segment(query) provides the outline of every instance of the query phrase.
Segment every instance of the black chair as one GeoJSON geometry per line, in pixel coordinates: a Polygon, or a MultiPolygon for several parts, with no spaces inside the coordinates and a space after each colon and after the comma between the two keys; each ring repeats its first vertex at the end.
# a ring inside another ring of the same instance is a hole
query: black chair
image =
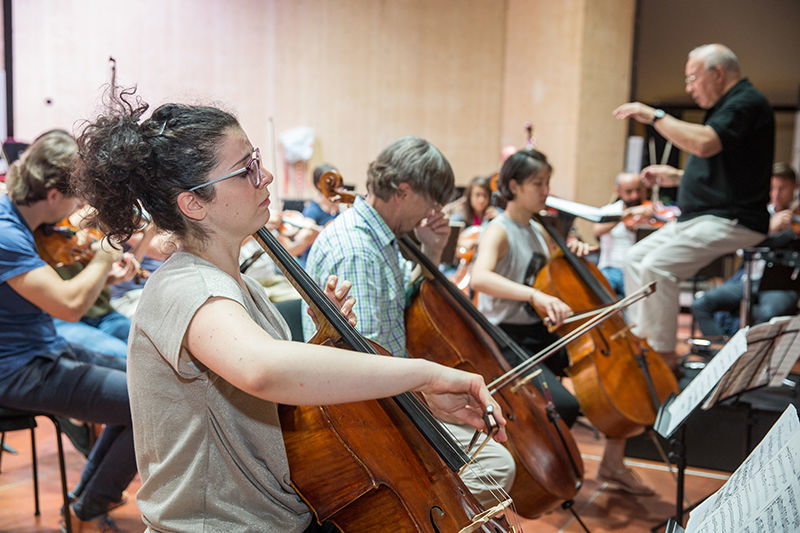
{"type": "Polygon", "coordinates": [[[292,340],[302,342],[304,339],[302,323],[302,300],[298,299],[294,299],[281,302],[276,302],[274,305],[286,321],[290,329],[292,340]]]}
{"type": "Polygon", "coordinates": [[[38,477],[38,464],[36,448],[35,428],[37,427],[36,417],[43,416],[49,418],[55,426],[63,501],[63,510],[67,533],[71,533],[71,523],[69,519],[69,503],[61,426],[57,419],[53,416],[45,413],[28,411],[0,407],[0,432],[2,436],[0,440],[0,473],[2,465],[3,444],[5,443],[5,432],[29,429],[31,434],[32,463],[35,507],[35,517],[40,515],[40,507],[38,477]]]}

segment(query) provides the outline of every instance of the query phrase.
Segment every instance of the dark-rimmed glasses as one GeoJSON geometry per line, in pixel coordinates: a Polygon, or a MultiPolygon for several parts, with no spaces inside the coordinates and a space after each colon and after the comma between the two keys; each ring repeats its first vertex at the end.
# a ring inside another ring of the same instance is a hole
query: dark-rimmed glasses
{"type": "Polygon", "coordinates": [[[211,185],[220,181],[239,176],[246,176],[250,182],[255,188],[259,188],[265,181],[261,169],[260,151],[259,148],[254,148],[250,161],[243,167],[223,176],[193,187],[187,190],[190,192],[211,185]]]}

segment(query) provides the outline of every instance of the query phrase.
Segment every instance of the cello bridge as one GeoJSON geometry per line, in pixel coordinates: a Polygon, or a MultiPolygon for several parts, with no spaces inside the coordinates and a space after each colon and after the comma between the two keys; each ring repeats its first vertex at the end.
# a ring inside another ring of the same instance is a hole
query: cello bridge
{"type": "MultiPolygon", "coordinates": [[[[490,520],[504,512],[513,504],[513,500],[509,498],[486,510],[474,516],[471,523],[460,530],[458,533],[471,533],[477,531],[490,520]]],[[[510,533],[514,532],[513,528],[510,533]]]]}

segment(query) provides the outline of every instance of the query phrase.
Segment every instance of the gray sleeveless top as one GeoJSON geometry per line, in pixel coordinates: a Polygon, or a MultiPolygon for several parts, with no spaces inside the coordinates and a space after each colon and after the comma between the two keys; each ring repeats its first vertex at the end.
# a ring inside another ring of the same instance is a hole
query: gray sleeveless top
{"type": "MultiPolygon", "coordinates": [[[[236,301],[272,338],[290,339],[288,326],[254,279],[243,276],[247,289],[239,286],[235,280],[212,264],[192,254],[178,252],[158,269],[147,282],[132,327],[127,365],[136,457],[142,483],[137,502],[149,531],[187,531],[202,533],[257,532],[302,533],[311,521],[309,509],[290,485],[289,471],[276,404],[252,396],[236,388],[206,367],[182,346],[184,335],[195,313],[209,298],[220,297],[236,301]]],[[[229,357],[235,359],[240,356],[232,350],[229,357]]]]}
{"type": "MultiPolygon", "coordinates": [[[[535,222],[531,221],[528,225],[520,226],[504,213],[497,216],[490,224],[500,224],[507,234],[508,250],[504,256],[497,261],[495,272],[510,280],[527,285],[532,285],[536,275],[547,263],[549,256],[547,244],[535,222]]],[[[532,324],[541,320],[528,302],[497,298],[479,292],[478,308],[492,324],[509,323],[507,324],[532,324]]]]}

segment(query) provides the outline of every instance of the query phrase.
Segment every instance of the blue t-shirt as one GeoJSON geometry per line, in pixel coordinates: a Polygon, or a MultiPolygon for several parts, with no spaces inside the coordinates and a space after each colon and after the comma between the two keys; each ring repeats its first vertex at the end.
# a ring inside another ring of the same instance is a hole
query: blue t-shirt
{"type": "Polygon", "coordinates": [[[323,226],[325,225],[337,216],[333,215],[322,209],[318,203],[314,201],[310,201],[303,209],[302,214],[306,217],[313,219],[317,225],[323,226]]]}
{"type": "MultiPolygon", "coordinates": [[[[318,203],[314,201],[310,201],[304,208],[302,212],[303,215],[313,220],[318,226],[324,226],[329,222],[335,218],[338,214],[333,215],[322,209],[318,203]]],[[[310,246],[306,251],[297,258],[298,262],[305,268],[306,262],[311,249],[310,246]]]]}
{"type": "Polygon", "coordinates": [[[4,378],[25,365],[36,356],[53,357],[68,347],[66,340],[57,335],[51,316],[21,296],[8,285],[7,280],[47,264],[38,255],[33,235],[20,213],[7,195],[1,195],[0,200],[0,379],[4,378]]]}

